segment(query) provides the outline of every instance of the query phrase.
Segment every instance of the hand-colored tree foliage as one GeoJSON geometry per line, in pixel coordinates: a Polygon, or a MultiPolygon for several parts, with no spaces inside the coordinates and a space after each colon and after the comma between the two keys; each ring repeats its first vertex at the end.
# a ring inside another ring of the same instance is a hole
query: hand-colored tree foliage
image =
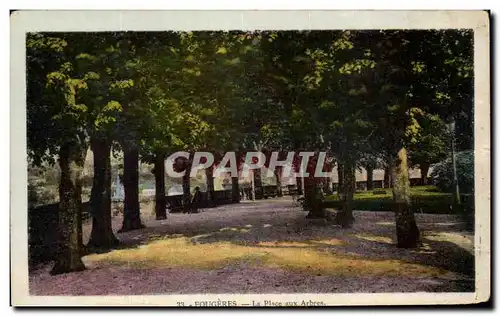
{"type": "MultiPolygon", "coordinates": [[[[343,207],[339,214],[339,224],[349,228],[354,222],[352,203],[355,187],[354,172],[360,165],[371,171],[385,162],[391,175],[399,247],[414,247],[419,244],[420,234],[410,207],[408,167],[410,163],[424,169],[446,156],[446,139],[441,136],[446,121],[454,117],[460,134],[459,149],[469,149],[472,145],[473,90],[472,33],[467,30],[337,31],[188,32],[47,33],[27,35],[28,148],[29,158],[35,165],[58,162],[61,168],[60,209],[61,250],[54,272],[81,270],[81,179],[82,158],[89,147],[94,152],[94,178],[92,191],[93,229],[89,245],[93,247],[113,247],[118,241],[111,229],[111,202],[110,153],[120,149],[124,154],[123,177],[125,192],[123,231],[141,228],[138,180],[138,165],[140,160],[153,163],[156,183],[156,219],[166,219],[164,163],[166,156],[177,151],[187,151],[192,155],[182,166],[188,172],[183,180],[185,207],[190,201],[189,173],[193,152],[201,150],[214,153],[218,164],[226,151],[300,151],[327,152],[330,171],[335,162],[341,175],[341,193],[343,207]]],[[[324,179],[306,177],[297,181],[298,187],[303,180],[305,200],[311,217],[324,217],[320,191],[324,179]]],[[[207,187],[213,197],[213,177],[211,168],[207,173],[207,187]]],[[[238,180],[233,178],[233,200],[239,201],[238,180]]],[[[315,154],[309,167],[313,168],[318,158],[315,154]]]]}

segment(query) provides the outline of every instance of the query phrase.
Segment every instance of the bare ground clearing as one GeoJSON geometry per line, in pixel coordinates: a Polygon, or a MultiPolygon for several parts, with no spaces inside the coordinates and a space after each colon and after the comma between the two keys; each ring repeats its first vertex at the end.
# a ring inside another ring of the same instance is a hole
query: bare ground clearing
{"type": "MultiPolygon", "coordinates": [[[[50,265],[42,266],[30,273],[30,294],[35,295],[122,295],[190,293],[292,293],[457,292],[474,291],[474,247],[472,234],[463,230],[463,225],[455,216],[422,214],[415,215],[423,236],[423,246],[417,249],[398,249],[395,245],[394,215],[389,212],[355,212],[356,223],[352,229],[346,229],[319,222],[305,220],[305,214],[295,206],[290,198],[284,198],[222,206],[205,210],[199,214],[170,214],[166,221],[154,221],[150,205],[144,206],[142,212],[146,228],[117,235],[124,245],[118,249],[84,257],[87,271],[55,276],[49,275],[50,265]]],[[[118,216],[112,220],[115,232],[120,228],[122,218],[118,216]]],[[[84,224],[84,239],[88,239],[91,224],[84,224]]]]}

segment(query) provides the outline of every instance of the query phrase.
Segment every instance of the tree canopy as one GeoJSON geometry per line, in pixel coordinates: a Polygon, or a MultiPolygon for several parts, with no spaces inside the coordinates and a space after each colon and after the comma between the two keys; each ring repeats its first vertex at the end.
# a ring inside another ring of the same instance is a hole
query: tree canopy
{"type": "MultiPolygon", "coordinates": [[[[29,33],[26,40],[27,64],[28,154],[33,165],[41,165],[45,160],[54,164],[64,149],[67,169],[77,160],[77,153],[101,144],[97,159],[101,164],[96,170],[104,175],[94,185],[101,188],[95,196],[107,202],[110,183],[106,178],[110,150],[124,150],[124,176],[126,188],[125,217],[138,221],[133,225],[124,220],[124,228],[140,228],[137,184],[136,168],[130,168],[141,160],[155,163],[156,178],[159,182],[165,172],[161,166],[166,156],[177,151],[211,151],[221,158],[226,151],[327,151],[329,161],[335,161],[345,175],[343,188],[345,225],[352,225],[352,202],[354,171],[359,166],[377,167],[384,161],[392,173],[393,191],[398,231],[398,244],[402,247],[412,247],[418,244],[419,237],[414,218],[408,207],[408,164],[427,166],[443,159],[447,152],[446,123],[452,118],[457,121],[458,145],[459,149],[471,149],[473,124],[473,53],[472,30],[337,30],[333,31],[182,32],[29,33]]],[[[321,203],[315,203],[320,181],[311,178],[306,181],[306,194],[314,206],[310,213],[321,214],[321,203]]],[[[111,211],[105,202],[96,202],[103,214],[111,211]]],[[[161,195],[157,200],[159,213],[165,203],[161,195]]],[[[156,213],[159,219],[167,216],[156,213]]]]}

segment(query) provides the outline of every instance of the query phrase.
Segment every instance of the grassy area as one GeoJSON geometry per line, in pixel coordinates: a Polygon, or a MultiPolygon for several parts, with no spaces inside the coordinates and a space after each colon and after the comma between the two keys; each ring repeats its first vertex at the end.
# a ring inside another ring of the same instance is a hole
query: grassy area
{"type": "Polygon", "coordinates": [[[205,235],[188,238],[180,235],[172,235],[154,240],[138,248],[117,250],[102,254],[94,254],[84,257],[84,261],[87,265],[98,266],[126,266],[140,269],[163,268],[167,267],[172,268],[178,267],[210,270],[233,264],[244,263],[257,267],[277,268],[292,271],[315,274],[352,276],[363,275],[394,276],[420,277],[425,276],[436,277],[445,273],[443,269],[420,264],[406,262],[403,260],[366,258],[362,256],[337,253],[332,247],[345,245],[343,240],[332,238],[294,242],[290,241],[262,242],[255,244],[237,244],[229,242],[201,243],[194,243],[192,240],[205,235]]]}
{"type": "MultiPolygon", "coordinates": [[[[411,202],[411,206],[414,211],[420,213],[446,214],[453,213],[452,206],[453,202],[451,194],[440,192],[435,186],[419,186],[410,188],[411,202]]],[[[358,210],[373,211],[390,211],[392,202],[392,193],[391,189],[378,189],[370,191],[357,192],[354,197],[354,209],[358,210]]],[[[338,195],[330,195],[325,198],[325,205],[329,208],[340,208],[341,204],[338,195]]]]}

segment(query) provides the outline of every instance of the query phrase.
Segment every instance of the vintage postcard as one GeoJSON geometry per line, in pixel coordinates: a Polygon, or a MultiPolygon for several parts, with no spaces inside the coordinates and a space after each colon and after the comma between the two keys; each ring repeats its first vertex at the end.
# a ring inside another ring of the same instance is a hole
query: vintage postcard
{"type": "Polygon", "coordinates": [[[490,300],[490,14],[485,11],[18,11],[11,13],[11,258],[12,306],[134,306],[221,307],[470,304],[490,300]]]}

